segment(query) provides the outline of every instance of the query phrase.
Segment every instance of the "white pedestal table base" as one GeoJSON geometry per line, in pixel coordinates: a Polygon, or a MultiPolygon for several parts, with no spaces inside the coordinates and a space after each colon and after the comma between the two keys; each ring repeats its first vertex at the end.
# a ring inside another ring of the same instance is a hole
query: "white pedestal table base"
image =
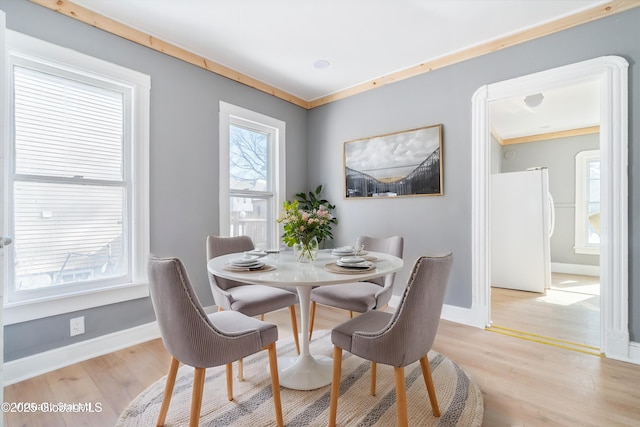
{"type": "Polygon", "coordinates": [[[325,356],[320,356],[303,355],[296,357],[278,357],[279,379],[280,385],[287,388],[299,390],[314,390],[329,385],[332,379],[333,359],[325,356]]]}

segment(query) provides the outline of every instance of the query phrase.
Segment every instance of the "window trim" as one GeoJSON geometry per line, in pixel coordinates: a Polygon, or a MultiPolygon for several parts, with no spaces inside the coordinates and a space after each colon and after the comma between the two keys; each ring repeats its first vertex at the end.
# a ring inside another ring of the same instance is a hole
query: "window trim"
{"type": "MultiPolygon", "coordinates": [[[[37,299],[9,303],[4,305],[4,324],[7,325],[145,297],[149,296],[146,263],[150,250],[149,211],[149,136],[150,76],[76,51],[49,43],[14,31],[7,30],[7,48],[9,58],[16,57],[34,61],[66,71],[130,87],[133,99],[131,115],[132,135],[134,143],[130,144],[129,158],[132,173],[128,204],[131,211],[131,281],[109,287],[65,293],[37,299]]],[[[5,149],[8,161],[12,161],[10,143],[5,149]]],[[[13,169],[9,167],[5,174],[13,169]]],[[[6,263],[9,257],[5,257],[6,263]]]]}
{"type": "Polygon", "coordinates": [[[576,171],[575,192],[575,241],[574,252],[577,254],[596,255],[600,255],[600,247],[589,244],[586,240],[586,235],[588,227],[588,213],[585,202],[589,199],[587,193],[588,189],[587,182],[589,170],[588,163],[594,160],[601,161],[600,150],[585,150],[576,154],[575,159],[576,171]]]}
{"type": "MultiPolygon", "coordinates": [[[[228,237],[230,228],[230,198],[232,194],[239,196],[244,195],[248,197],[253,197],[252,192],[248,191],[242,191],[232,192],[230,188],[229,175],[229,163],[230,149],[229,145],[230,135],[229,130],[234,118],[246,122],[251,122],[262,128],[268,127],[275,131],[275,143],[272,156],[273,167],[276,174],[270,193],[273,193],[274,205],[274,219],[271,231],[278,242],[281,229],[275,220],[278,216],[280,207],[283,203],[285,191],[285,136],[286,126],[285,122],[220,100],[219,127],[219,235],[228,237]]],[[[262,197],[268,192],[260,192],[254,195],[262,197]]]]}

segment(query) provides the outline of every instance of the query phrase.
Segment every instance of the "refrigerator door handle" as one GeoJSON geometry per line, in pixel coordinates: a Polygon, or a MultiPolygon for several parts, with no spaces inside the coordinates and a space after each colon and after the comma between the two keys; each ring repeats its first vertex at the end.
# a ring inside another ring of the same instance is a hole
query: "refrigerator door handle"
{"type": "Polygon", "coordinates": [[[555,207],[553,198],[550,192],[548,192],[549,215],[549,238],[551,238],[554,232],[555,226],[555,207]]]}

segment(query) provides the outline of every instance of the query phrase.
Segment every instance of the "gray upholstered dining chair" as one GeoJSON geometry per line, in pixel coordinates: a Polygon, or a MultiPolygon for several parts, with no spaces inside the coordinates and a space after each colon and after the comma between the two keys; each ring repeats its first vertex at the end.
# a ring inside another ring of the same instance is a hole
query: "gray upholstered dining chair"
{"type": "MultiPolygon", "coordinates": [[[[316,307],[317,303],[350,311],[350,317],[353,317],[353,312],[363,313],[373,309],[379,309],[387,304],[391,298],[393,285],[395,278],[395,272],[385,276],[369,280],[365,282],[356,282],[343,285],[331,285],[314,288],[311,292],[311,304],[309,328],[309,339],[311,339],[314,323],[316,307]]],[[[366,251],[381,252],[402,258],[404,241],[401,236],[396,236],[381,238],[362,236],[356,240],[356,245],[363,245],[366,251]]]]}
{"type": "Polygon", "coordinates": [[[399,306],[393,314],[377,310],[369,311],[339,325],[332,330],[331,339],[334,345],[333,370],[330,404],[330,426],[336,426],[337,408],[341,374],[342,352],[346,350],[355,356],[371,361],[371,395],[375,395],[376,379],[376,363],[394,366],[398,426],[407,426],[408,422],[404,371],[404,367],[419,360],[434,416],[439,418],[440,414],[428,359],[428,353],[434,341],[439,323],[453,257],[451,253],[440,257],[420,257],[415,263],[399,306]]]}
{"type": "Polygon", "coordinates": [[[172,356],[157,425],[164,425],[171,398],[179,364],[183,363],[195,367],[189,427],[198,426],[207,367],[226,365],[227,394],[229,401],[233,400],[231,363],[264,349],[268,350],[277,426],[283,425],[280,391],[277,363],[276,344],[278,336],[277,326],[233,311],[214,313],[208,316],[204,311],[192,287],[186,271],[181,261],[176,258],[157,258],[151,257],[148,264],[150,295],[165,348],[172,356]]]}
{"type": "MultiPolygon", "coordinates": [[[[289,308],[293,336],[298,354],[300,353],[295,306],[298,301],[298,294],[293,290],[285,289],[263,285],[253,285],[218,277],[208,273],[210,285],[214,299],[219,311],[226,310],[237,311],[249,316],[263,315],[267,313],[287,307],[289,308]]],[[[224,237],[209,235],[206,242],[206,252],[207,260],[220,256],[232,253],[249,251],[254,249],[254,244],[249,236],[224,237]]],[[[242,378],[241,367],[238,378],[242,378]]]]}

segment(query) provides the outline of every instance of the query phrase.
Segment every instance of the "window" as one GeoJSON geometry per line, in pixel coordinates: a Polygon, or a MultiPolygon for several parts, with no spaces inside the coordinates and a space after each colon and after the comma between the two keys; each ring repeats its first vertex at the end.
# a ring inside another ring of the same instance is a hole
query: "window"
{"type": "Polygon", "coordinates": [[[7,218],[14,241],[8,259],[7,320],[17,322],[148,295],[144,271],[149,247],[147,201],[149,77],[91,57],[16,33],[10,33],[8,39],[10,72],[12,141],[8,158],[7,218]],[[100,299],[85,296],[101,291],[100,299]],[[24,306],[35,304],[41,307],[21,310],[24,306]]]}
{"type": "Polygon", "coordinates": [[[280,121],[221,101],[220,106],[220,234],[232,236],[247,235],[251,237],[256,247],[264,249],[277,248],[279,240],[278,225],[276,221],[281,203],[280,195],[284,193],[284,145],[285,123],[280,121]]]}
{"type": "Polygon", "coordinates": [[[580,151],[576,156],[576,192],[575,215],[575,252],[579,254],[590,254],[599,255],[599,250],[600,238],[599,234],[600,216],[600,154],[599,150],[580,151]]]}

